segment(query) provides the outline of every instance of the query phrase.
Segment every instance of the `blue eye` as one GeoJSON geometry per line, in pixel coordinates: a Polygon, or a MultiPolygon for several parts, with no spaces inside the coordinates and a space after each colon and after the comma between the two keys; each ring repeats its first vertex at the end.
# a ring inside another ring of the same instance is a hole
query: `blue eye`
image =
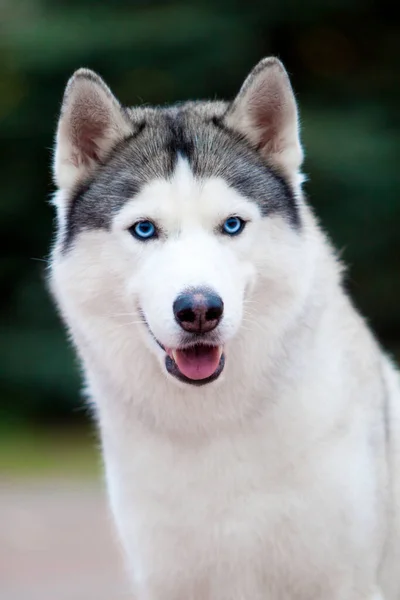
{"type": "Polygon", "coordinates": [[[142,241],[157,237],[157,233],[155,225],[151,221],[143,220],[136,223],[130,228],[130,232],[131,232],[133,236],[142,241]]]}
{"type": "Polygon", "coordinates": [[[226,234],[231,236],[238,235],[244,229],[246,222],[242,219],[236,216],[232,216],[225,220],[222,226],[222,232],[226,234]]]}

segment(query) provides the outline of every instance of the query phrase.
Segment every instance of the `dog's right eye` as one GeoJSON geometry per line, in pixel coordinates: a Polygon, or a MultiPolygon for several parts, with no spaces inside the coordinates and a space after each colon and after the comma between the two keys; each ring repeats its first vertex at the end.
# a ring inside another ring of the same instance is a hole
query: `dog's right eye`
{"type": "Polygon", "coordinates": [[[148,220],[139,221],[129,228],[130,233],[137,239],[141,241],[146,241],[153,238],[157,238],[157,230],[155,224],[148,220]]]}

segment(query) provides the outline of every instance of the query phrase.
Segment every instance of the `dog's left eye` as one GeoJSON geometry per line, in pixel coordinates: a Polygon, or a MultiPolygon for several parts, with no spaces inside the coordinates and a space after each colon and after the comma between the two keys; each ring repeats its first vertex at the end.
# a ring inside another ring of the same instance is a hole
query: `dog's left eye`
{"type": "Polygon", "coordinates": [[[226,234],[231,236],[238,235],[244,229],[246,222],[241,218],[236,216],[232,216],[225,220],[222,226],[222,232],[226,234]]]}
{"type": "Polygon", "coordinates": [[[151,221],[147,220],[142,220],[134,224],[129,230],[131,234],[139,240],[144,241],[157,237],[157,230],[155,225],[151,221]]]}

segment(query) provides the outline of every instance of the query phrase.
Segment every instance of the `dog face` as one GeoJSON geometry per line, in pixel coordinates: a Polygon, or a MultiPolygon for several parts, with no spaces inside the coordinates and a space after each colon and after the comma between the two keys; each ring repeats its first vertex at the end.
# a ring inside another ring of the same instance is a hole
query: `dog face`
{"type": "Polygon", "coordinates": [[[51,273],[51,287],[80,350],[103,355],[106,367],[128,353],[134,362],[139,343],[158,360],[160,373],[184,385],[205,385],[219,378],[230,359],[228,348],[251,332],[275,335],[304,299],[310,253],[302,231],[299,169],[302,157],[298,134],[296,105],[286,72],[277,59],[265,59],[254,69],[232,104],[199,102],[161,109],[123,109],[97,74],[82,69],[76,73],[67,86],[57,134],[55,176],[59,190],[55,197],[59,226],[51,273]]]}

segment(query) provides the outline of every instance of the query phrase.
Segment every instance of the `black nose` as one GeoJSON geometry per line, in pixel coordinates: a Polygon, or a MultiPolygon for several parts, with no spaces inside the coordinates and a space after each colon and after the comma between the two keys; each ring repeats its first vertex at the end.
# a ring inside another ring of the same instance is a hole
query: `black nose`
{"type": "Polygon", "coordinates": [[[184,330],[192,333],[201,334],[211,331],[216,328],[222,317],[224,305],[222,299],[215,293],[210,290],[202,288],[195,288],[183,293],[178,296],[174,302],[173,307],[175,318],[178,323],[184,330]]]}

